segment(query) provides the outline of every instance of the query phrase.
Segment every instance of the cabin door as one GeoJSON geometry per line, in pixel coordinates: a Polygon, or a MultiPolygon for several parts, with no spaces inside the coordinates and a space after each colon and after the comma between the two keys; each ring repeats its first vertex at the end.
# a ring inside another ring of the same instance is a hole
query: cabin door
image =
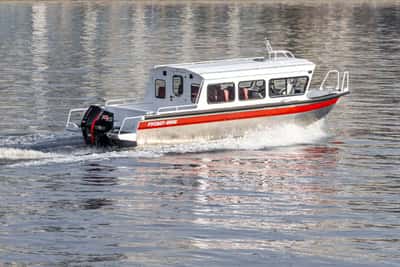
{"type": "Polygon", "coordinates": [[[173,72],[171,81],[172,85],[172,86],[169,98],[170,98],[170,102],[173,102],[173,105],[184,105],[189,104],[191,103],[190,98],[190,87],[189,80],[187,76],[187,74],[180,72],[173,72]]]}

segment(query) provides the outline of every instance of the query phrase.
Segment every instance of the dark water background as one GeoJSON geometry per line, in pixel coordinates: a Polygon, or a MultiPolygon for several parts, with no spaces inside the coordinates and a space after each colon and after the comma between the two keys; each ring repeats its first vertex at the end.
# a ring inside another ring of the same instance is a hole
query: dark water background
{"type": "Polygon", "coordinates": [[[20,1],[0,2],[0,266],[338,266],[400,266],[400,41],[400,3],[396,1],[350,1],[340,1],[202,2],[57,1],[39,2],[20,1]],[[274,47],[287,49],[318,64],[314,85],[318,86],[324,73],[331,68],[351,71],[351,94],[341,101],[325,122],[304,129],[291,125],[265,132],[252,133],[244,138],[175,146],[157,146],[126,150],[103,150],[82,147],[80,138],[63,131],[67,110],[72,107],[82,107],[112,98],[143,96],[148,69],[156,64],[223,58],[258,56],[264,54],[264,36],[269,37],[274,47]]]}

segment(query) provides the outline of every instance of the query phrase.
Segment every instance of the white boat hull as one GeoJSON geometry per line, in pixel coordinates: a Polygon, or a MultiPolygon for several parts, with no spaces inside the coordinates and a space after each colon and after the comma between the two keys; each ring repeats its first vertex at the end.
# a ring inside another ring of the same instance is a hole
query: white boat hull
{"type": "Polygon", "coordinates": [[[270,129],[285,124],[294,124],[302,126],[306,126],[326,116],[331,110],[341,95],[337,95],[311,103],[301,103],[263,108],[256,110],[246,110],[231,112],[226,112],[197,115],[187,115],[171,117],[163,117],[155,119],[150,119],[140,122],[138,126],[135,134],[130,133],[110,136],[114,142],[124,145],[139,145],[193,142],[197,140],[209,140],[243,136],[249,131],[270,129]]]}
{"type": "Polygon", "coordinates": [[[306,126],[318,120],[326,115],[333,108],[330,106],[317,111],[313,111],[300,114],[281,115],[279,116],[255,118],[236,120],[205,123],[203,124],[187,125],[165,128],[161,128],[145,130],[139,130],[136,139],[137,145],[156,144],[169,143],[167,144],[175,143],[192,142],[198,140],[209,140],[220,139],[228,137],[237,137],[245,135],[248,131],[259,130],[272,129],[283,124],[294,124],[304,126],[306,126]]]}

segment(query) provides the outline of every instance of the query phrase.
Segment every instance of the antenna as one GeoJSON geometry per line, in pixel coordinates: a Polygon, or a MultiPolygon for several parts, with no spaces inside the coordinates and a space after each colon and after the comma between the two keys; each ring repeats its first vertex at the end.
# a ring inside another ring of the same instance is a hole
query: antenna
{"type": "Polygon", "coordinates": [[[265,46],[267,53],[269,59],[271,59],[271,56],[273,52],[273,49],[270,43],[270,42],[266,36],[265,41],[265,46]]]}

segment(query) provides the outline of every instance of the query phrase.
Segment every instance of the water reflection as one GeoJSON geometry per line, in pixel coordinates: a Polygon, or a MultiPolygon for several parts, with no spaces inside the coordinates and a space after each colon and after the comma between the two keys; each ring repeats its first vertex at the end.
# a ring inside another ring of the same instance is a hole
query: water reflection
{"type": "Polygon", "coordinates": [[[42,2],[0,2],[0,112],[4,119],[0,120],[0,135],[3,145],[11,141],[25,145],[31,133],[35,135],[61,133],[68,108],[103,102],[104,98],[142,97],[149,66],[165,63],[260,55],[264,54],[263,39],[268,36],[275,47],[293,50],[299,57],[307,57],[319,65],[314,86],[318,85],[325,71],[337,67],[349,70],[351,74],[351,95],[344,98],[328,119],[330,137],[313,145],[262,150],[238,150],[167,154],[154,158],[129,157],[82,157],[71,163],[57,162],[0,170],[0,190],[3,204],[0,208],[0,263],[36,265],[90,265],[94,264],[181,265],[263,265],[268,260],[279,264],[282,258],[288,259],[286,265],[319,266],[323,263],[352,266],[357,262],[374,265],[396,264],[400,258],[398,246],[399,210],[399,110],[398,78],[400,73],[398,48],[400,4],[395,1],[292,1],[213,2],[207,1],[180,2],[70,1],[42,2]],[[300,262],[295,254],[304,257],[300,262]]]}
{"type": "Polygon", "coordinates": [[[107,186],[105,187],[116,185],[118,184],[118,180],[113,173],[116,169],[116,168],[112,166],[95,163],[90,163],[86,166],[85,171],[87,173],[85,173],[82,178],[82,185],[91,186],[107,186]]]}
{"type": "MultiPolygon", "coordinates": [[[[369,219],[362,217],[364,212],[396,213],[398,201],[389,202],[386,195],[384,202],[371,205],[374,199],[366,196],[360,201],[358,210],[354,201],[349,200],[349,196],[362,195],[366,188],[356,184],[346,184],[345,173],[338,171],[338,165],[341,160],[341,150],[334,145],[330,146],[310,146],[259,151],[246,151],[245,155],[236,156],[229,152],[190,154],[167,156],[156,160],[168,165],[158,174],[143,171],[143,177],[154,177],[150,183],[159,185],[161,202],[165,204],[161,207],[168,210],[175,209],[184,213],[173,219],[175,224],[182,222],[193,224],[193,236],[187,246],[208,250],[230,250],[277,251],[288,250],[303,255],[312,255],[328,259],[332,257],[349,260],[366,257],[370,260],[377,260],[385,253],[384,249],[367,256],[364,254],[365,247],[359,245],[359,241],[373,244],[391,242],[391,238],[378,241],[374,230],[382,228],[381,218],[369,219]],[[193,201],[189,212],[187,204],[189,200],[193,201]],[[369,234],[364,233],[365,228],[372,230],[369,234]],[[173,158],[174,163],[169,162],[173,158]]],[[[385,226],[389,232],[399,226],[395,223],[386,221],[385,226]]],[[[369,187],[368,192],[384,192],[383,187],[373,190],[369,187]]],[[[390,190],[393,185],[388,184],[386,190],[390,190]]],[[[141,178],[142,170],[137,175],[141,178]]],[[[155,208],[145,205],[148,209],[155,208]]]]}
{"type": "MultiPolygon", "coordinates": [[[[333,195],[337,192],[333,184],[324,184],[320,179],[315,181],[312,177],[320,177],[328,168],[335,168],[336,163],[337,149],[333,148],[309,147],[303,149],[295,150],[290,153],[285,149],[281,150],[247,152],[245,157],[235,157],[229,152],[222,152],[210,154],[198,154],[179,156],[174,156],[175,163],[169,168],[162,169],[162,182],[179,186],[186,186],[191,185],[195,199],[199,207],[228,207],[237,203],[257,206],[262,210],[267,203],[263,199],[276,199],[275,196],[279,196],[281,203],[293,201],[297,203],[319,205],[321,194],[333,195]],[[186,177],[198,177],[192,182],[186,177]],[[251,200],[260,201],[252,204],[251,200]],[[307,159],[307,164],[304,164],[304,159],[307,159]],[[293,171],[284,172],[289,169],[293,171]]],[[[206,214],[212,210],[203,211],[199,210],[200,214],[206,214]]],[[[233,225],[238,227],[242,225],[234,223],[227,228],[233,225]]],[[[243,213],[248,209],[242,209],[243,213]]],[[[163,159],[168,161],[169,157],[163,159]]]]}
{"type": "Polygon", "coordinates": [[[83,209],[87,210],[91,209],[90,210],[103,208],[109,206],[110,206],[114,203],[111,200],[102,198],[97,198],[93,199],[88,199],[83,202],[80,207],[83,209]]]}

